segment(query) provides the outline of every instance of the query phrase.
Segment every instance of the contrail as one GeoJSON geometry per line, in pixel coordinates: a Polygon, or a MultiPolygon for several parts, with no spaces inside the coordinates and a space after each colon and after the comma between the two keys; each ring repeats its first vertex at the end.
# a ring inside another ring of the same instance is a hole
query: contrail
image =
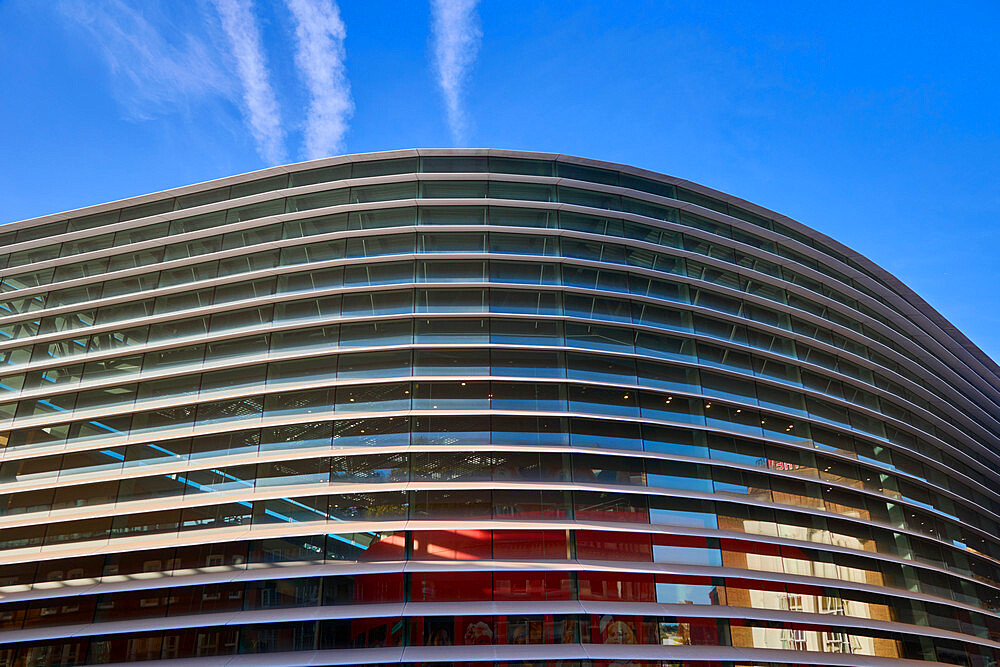
{"type": "Polygon", "coordinates": [[[455,144],[464,144],[467,124],[461,101],[462,86],[477,55],[482,35],[476,10],[479,0],[431,0],[435,54],[439,82],[445,101],[449,127],[455,144]]]}
{"type": "Polygon", "coordinates": [[[260,32],[255,19],[250,0],[213,0],[237,65],[237,72],[243,88],[243,99],[246,106],[247,120],[261,156],[272,165],[285,162],[285,134],[281,121],[279,106],[270,83],[266,59],[261,43],[260,32]]]}
{"type": "Polygon", "coordinates": [[[112,91],[131,120],[148,120],[183,108],[193,101],[230,93],[231,85],[205,40],[187,30],[175,28],[162,29],[145,17],[141,10],[120,0],[107,0],[103,2],[85,2],[81,0],[68,0],[57,5],[62,16],[86,31],[103,54],[112,75],[112,91]]]}
{"type": "Polygon", "coordinates": [[[346,31],[336,3],[331,0],[286,0],[294,19],[297,44],[295,60],[310,94],[310,103],[306,120],[304,154],[309,159],[324,157],[340,151],[347,127],[347,121],[353,110],[350,88],[346,75],[344,42],[346,31]]]}

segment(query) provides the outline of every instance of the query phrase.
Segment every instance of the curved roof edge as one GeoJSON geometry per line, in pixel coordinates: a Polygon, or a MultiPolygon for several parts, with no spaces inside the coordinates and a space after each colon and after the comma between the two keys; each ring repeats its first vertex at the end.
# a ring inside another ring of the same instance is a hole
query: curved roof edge
{"type": "Polygon", "coordinates": [[[14,230],[69,218],[152,202],[169,196],[174,197],[288,173],[351,162],[425,156],[490,156],[563,161],[583,166],[610,169],[680,186],[775,220],[807,235],[841,253],[865,267],[904,298],[908,303],[958,345],[961,351],[951,350],[960,356],[963,351],[992,373],[991,386],[1000,393],[1000,365],[984,352],[953,324],[920,296],[892,274],[865,256],[821,232],[784,215],[730,194],[684,179],[624,164],[558,153],[482,148],[414,148],[343,155],[276,166],[142,195],[23,220],[0,224],[0,228],[14,230]]]}

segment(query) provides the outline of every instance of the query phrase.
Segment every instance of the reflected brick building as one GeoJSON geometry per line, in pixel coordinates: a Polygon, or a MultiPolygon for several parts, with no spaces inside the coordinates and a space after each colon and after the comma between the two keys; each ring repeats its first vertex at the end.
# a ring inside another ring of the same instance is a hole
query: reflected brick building
{"type": "Polygon", "coordinates": [[[428,150],[351,156],[288,166],[0,227],[0,665],[108,664],[185,659],[184,665],[334,664],[621,665],[996,665],[998,644],[1000,393],[997,366],[911,291],[862,256],[787,218],[702,186],[625,166],[554,155],[482,150],[428,150]]]}

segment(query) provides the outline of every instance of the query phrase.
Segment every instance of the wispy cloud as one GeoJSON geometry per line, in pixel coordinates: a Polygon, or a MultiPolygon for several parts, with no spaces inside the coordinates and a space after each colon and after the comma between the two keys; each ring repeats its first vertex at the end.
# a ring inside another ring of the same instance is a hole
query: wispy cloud
{"type": "Polygon", "coordinates": [[[113,91],[129,117],[136,119],[148,119],[174,111],[195,99],[218,94],[228,95],[231,85],[218,63],[215,52],[206,41],[174,26],[166,27],[162,30],[147,18],[143,10],[154,10],[151,5],[130,6],[119,0],[105,0],[98,2],[86,2],[79,0],[66,0],[58,5],[63,16],[89,33],[100,49],[111,71],[113,91]]]}
{"type": "Polygon", "coordinates": [[[295,24],[296,42],[295,62],[309,92],[310,100],[305,126],[304,153],[308,159],[328,156],[341,150],[348,120],[353,110],[350,87],[346,74],[344,40],[347,33],[336,3],[331,0],[286,0],[295,24]]]}
{"type": "Polygon", "coordinates": [[[434,47],[438,79],[445,101],[449,128],[454,142],[461,145],[465,142],[468,126],[461,100],[462,88],[478,52],[482,36],[477,11],[478,0],[431,0],[434,47]]]}
{"type": "Polygon", "coordinates": [[[285,162],[285,135],[278,103],[273,89],[270,84],[266,57],[262,47],[260,33],[250,0],[213,0],[236,64],[237,73],[242,86],[246,118],[261,156],[272,165],[285,162]]]}

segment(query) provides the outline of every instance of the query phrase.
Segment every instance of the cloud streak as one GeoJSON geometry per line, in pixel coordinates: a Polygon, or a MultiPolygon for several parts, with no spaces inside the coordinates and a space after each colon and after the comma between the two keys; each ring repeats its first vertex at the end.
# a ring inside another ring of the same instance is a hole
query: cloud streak
{"type": "Polygon", "coordinates": [[[285,161],[285,135],[278,103],[274,91],[270,85],[266,57],[262,47],[260,33],[250,0],[213,0],[236,64],[237,74],[242,85],[246,119],[257,146],[258,152],[269,164],[279,164],[285,161]]]}
{"type": "Polygon", "coordinates": [[[468,124],[461,99],[462,89],[471,67],[477,56],[482,36],[477,11],[478,0],[431,0],[435,61],[439,83],[445,102],[449,128],[454,142],[461,145],[465,142],[468,124]]]}
{"type": "Polygon", "coordinates": [[[218,64],[214,51],[205,41],[187,32],[170,28],[170,39],[137,9],[117,0],[89,2],[67,0],[58,5],[62,14],[70,23],[84,29],[98,46],[111,71],[113,93],[132,120],[145,120],[169,113],[197,99],[229,93],[230,85],[218,64]]]}
{"type": "Polygon", "coordinates": [[[331,0],[285,0],[294,20],[296,41],[295,63],[309,92],[310,100],[304,131],[304,153],[307,160],[328,156],[341,150],[348,120],[353,112],[353,104],[345,63],[346,52],[344,43],[346,31],[336,3],[331,0]]]}

